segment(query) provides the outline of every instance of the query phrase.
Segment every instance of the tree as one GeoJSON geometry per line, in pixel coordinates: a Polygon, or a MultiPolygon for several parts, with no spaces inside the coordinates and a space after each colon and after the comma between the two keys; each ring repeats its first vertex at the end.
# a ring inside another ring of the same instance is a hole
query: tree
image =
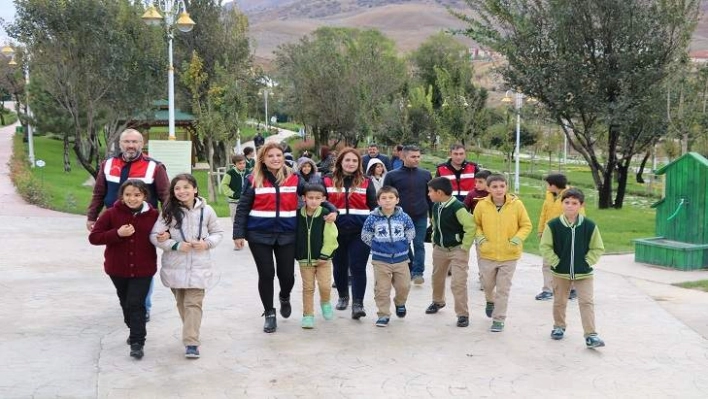
{"type": "Polygon", "coordinates": [[[685,51],[697,21],[699,0],[589,0],[583,1],[561,0],[465,0],[476,15],[454,14],[468,24],[465,34],[505,56],[507,64],[499,68],[499,72],[509,85],[538,99],[562,128],[570,144],[589,164],[598,194],[600,208],[622,208],[627,172],[633,156],[644,152],[655,140],[655,132],[639,119],[647,104],[655,99],[655,89],[661,86],[685,51]],[[614,176],[617,172],[617,196],[613,198],[614,176]]]}

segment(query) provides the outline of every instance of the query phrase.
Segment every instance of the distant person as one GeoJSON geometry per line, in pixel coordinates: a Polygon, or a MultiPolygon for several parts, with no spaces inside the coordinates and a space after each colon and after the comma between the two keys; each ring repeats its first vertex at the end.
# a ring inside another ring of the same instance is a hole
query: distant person
{"type": "Polygon", "coordinates": [[[260,148],[265,144],[265,139],[260,130],[258,130],[253,140],[256,148],[256,152],[259,152],[260,148]]]}
{"type": "Polygon", "coordinates": [[[330,301],[332,277],[332,269],[331,260],[334,252],[338,246],[337,240],[338,232],[335,223],[326,223],[324,218],[330,211],[320,205],[326,200],[326,189],[320,184],[305,184],[303,191],[304,205],[298,211],[297,236],[295,256],[299,264],[303,293],[303,316],[301,324],[302,329],[314,329],[314,293],[316,284],[319,290],[321,312],[324,319],[330,321],[333,317],[333,309],[330,301]]]}
{"type": "Polygon", "coordinates": [[[507,313],[507,309],[510,290],[517,263],[523,252],[523,242],[532,230],[532,225],[527,212],[522,202],[514,195],[507,193],[507,185],[506,178],[500,174],[492,174],[487,179],[490,195],[478,203],[474,212],[474,218],[476,226],[476,236],[479,244],[480,258],[479,266],[482,274],[482,280],[486,302],[485,314],[493,319],[490,332],[503,332],[507,313]]]}
{"type": "Polygon", "coordinates": [[[385,176],[387,172],[387,168],[381,160],[376,158],[372,158],[367,165],[366,174],[371,180],[374,186],[377,191],[383,187],[383,183],[385,176]]]}
{"type": "Polygon", "coordinates": [[[104,270],[114,284],[123,315],[123,320],[130,332],[127,342],[130,346],[130,356],[140,360],[144,355],[144,347],[146,335],[145,302],[153,277],[157,269],[157,256],[155,247],[150,242],[150,233],[158,217],[158,211],[148,202],[149,194],[148,186],[140,180],[128,180],[120,186],[117,195],[119,199],[114,206],[102,213],[92,228],[88,238],[92,245],[106,245],[105,253],[104,270]]]}
{"type": "Polygon", "coordinates": [[[460,144],[453,144],[450,148],[450,158],[444,163],[439,164],[436,168],[436,177],[444,177],[451,181],[455,197],[461,202],[463,202],[468,193],[475,188],[475,175],[479,170],[477,164],[466,160],[466,154],[464,145],[460,144]]]}
{"type": "Polygon", "coordinates": [[[399,168],[403,166],[402,154],[403,146],[401,145],[397,145],[393,148],[393,152],[391,160],[391,169],[389,170],[394,170],[399,168]]]}
{"type": "MultiPolygon", "coordinates": [[[[477,204],[489,195],[487,184],[487,179],[491,174],[491,172],[487,170],[479,170],[475,175],[475,188],[467,194],[464,200],[464,204],[471,214],[474,214],[474,211],[477,204]]],[[[480,255],[479,246],[475,240],[476,255],[478,270],[478,275],[479,289],[483,291],[482,275],[479,268],[480,260],[480,255]]]]}
{"type": "Polygon", "coordinates": [[[333,170],[336,159],[334,154],[328,146],[322,146],[320,150],[320,161],[317,165],[318,169],[322,176],[326,176],[331,174],[333,170]]]}
{"type": "Polygon", "coordinates": [[[446,273],[450,270],[452,278],[450,287],[453,295],[458,327],[467,327],[469,323],[468,296],[467,284],[469,264],[469,252],[475,237],[475,225],[472,217],[462,203],[453,196],[453,190],[451,181],[443,177],[438,177],[431,180],[428,184],[428,195],[433,203],[432,218],[433,267],[432,280],[432,302],[426,310],[426,314],[435,314],[440,309],[446,306],[445,293],[446,273]]]}
{"type": "Polygon", "coordinates": [[[566,328],[566,310],[571,283],[576,287],[586,347],[593,348],[605,346],[604,340],[600,339],[595,329],[593,265],[597,263],[604,250],[604,246],[599,230],[593,221],[584,217],[580,212],[585,202],[584,194],[579,190],[571,188],[561,194],[563,211],[562,215],[550,220],[543,231],[539,248],[544,259],[550,265],[553,276],[554,297],[553,314],[554,323],[551,338],[555,340],[563,339],[566,328]]]}
{"type": "Polygon", "coordinates": [[[250,174],[253,170],[255,163],[255,155],[256,155],[253,147],[247,146],[246,146],[243,151],[243,155],[245,156],[246,160],[246,175],[250,174]]]}
{"type": "MultiPolygon", "coordinates": [[[[238,206],[238,203],[245,185],[245,181],[247,174],[247,161],[244,155],[232,155],[232,167],[225,174],[221,181],[220,188],[221,193],[226,196],[229,207],[231,222],[233,224],[238,206]]],[[[234,248],[235,250],[239,250],[238,248],[234,248]]]]}
{"type": "Polygon", "coordinates": [[[185,357],[191,359],[200,358],[200,335],[205,291],[215,283],[210,251],[220,243],[224,232],[213,208],[207,204],[205,199],[199,196],[196,179],[190,174],[177,174],[171,182],[169,199],[152,229],[151,240],[153,244],[163,250],[161,261],[160,277],[164,286],[170,288],[176,300],[177,307],[182,323],[182,342],[185,347],[185,357]],[[158,240],[156,235],[168,231],[170,238],[162,242],[158,240]]]}
{"type": "MultiPolygon", "coordinates": [[[[567,177],[559,173],[554,174],[549,174],[545,179],[547,188],[538,223],[538,238],[540,239],[548,221],[559,216],[563,213],[562,194],[573,187],[568,185],[567,177]]],[[[537,300],[548,300],[553,298],[553,291],[552,287],[553,279],[549,264],[544,261],[542,265],[543,283],[542,291],[534,298],[537,300]]],[[[570,300],[575,300],[577,296],[576,290],[571,286],[569,297],[570,300]]],[[[581,205],[580,213],[585,216],[585,208],[581,205]]]]}
{"type": "MultiPolygon", "coordinates": [[[[121,134],[119,140],[120,153],[102,162],[98,170],[91,201],[88,207],[86,227],[91,231],[102,208],[111,208],[119,199],[118,194],[120,186],[129,179],[137,179],[146,183],[149,191],[148,202],[157,210],[158,200],[163,208],[169,197],[170,181],[164,165],[158,161],[148,157],[142,153],[143,145],[143,136],[139,131],[132,129],[126,129],[121,134]]],[[[152,283],[146,299],[146,320],[150,321],[151,304],[151,296],[153,285],[152,283]]]]}
{"type": "Polygon", "coordinates": [[[389,171],[391,167],[388,157],[379,152],[378,145],[374,143],[370,143],[367,150],[367,155],[363,156],[362,163],[363,165],[367,165],[371,159],[380,159],[389,171]]]}
{"type": "Polygon", "coordinates": [[[413,221],[416,231],[416,236],[413,241],[413,249],[409,254],[411,261],[410,265],[412,281],[416,284],[424,284],[423,276],[425,268],[425,237],[431,204],[427,194],[427,183],[433,178],[427,170],[419,168],[421,153],[417,146],[408,145],[403,147],[403,155],[404,167],[388,172],[384,179],[384,186],[391,186],[397,189],[400,197],[400,205],[405,213],[409,215],[413,221]]]}
{"type": "Polygon", "coordinates": [[[398,205],[399,200],[397,190],[389,186],[383,186],[377,193],[377,199],[378,207],[367,217],[361,232],[361,238],[364,243],[371,247],[372,261],[375,279],[374,290],[374,298],[378,309],[376,327],[386,327],[390,322],[391,286],[396,291],[393,301],[397,317],[402,318],[406,316],[407,312],[406,304],[410,287],[410,276],[408,252],[408,248],[415,235],[415,228],[411,219],[398,205]]]}

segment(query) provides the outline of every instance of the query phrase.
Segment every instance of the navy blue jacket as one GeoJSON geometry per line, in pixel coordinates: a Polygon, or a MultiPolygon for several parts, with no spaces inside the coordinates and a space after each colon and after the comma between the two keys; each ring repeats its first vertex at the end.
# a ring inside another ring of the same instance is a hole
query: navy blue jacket
{"type": "Polygon", "coordinates": [[[425,169],[417,168],[410,168],[404,165],[400,168],[389,172],[385,175],[383,186],[391,186],[397,189],[400,200],[399,204],[402,208],[404,212],[414,220],[420,219],[429,215],[432,204],[429,199],[428,194],[427,184],[432,178],[431,173],[425,169]]]}

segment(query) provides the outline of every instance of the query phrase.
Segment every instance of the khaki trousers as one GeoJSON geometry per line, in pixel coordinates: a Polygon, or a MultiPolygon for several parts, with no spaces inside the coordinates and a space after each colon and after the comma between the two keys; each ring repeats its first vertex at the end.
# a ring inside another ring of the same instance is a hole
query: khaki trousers
{"type": "Polygon", "coordinates": [[[330,302],[332,278],[332,265],[330,260],[325,266],[310,265],[304,266],[300,264],[300,271],[303,287],[303,315],[314,315],[314,303],[315,281],[317,282],[321,303],[326,303],[330,302]]]}
{"type": "Polygon", "coordinates": [[[455,312],[457,316],[469,316],[468,305],[468,296],[467,285],[469,265],[469,252],[464,250],[459,246],[452,248],[443,248],[438,246],[433,246],[433,260],[432,285],[433,290],[432,297],[432,301],[437,304],[445,304],[445,284],[448,270],[451,270],[451,289],[455,305],[455,312]]]}
{"type": "Polygon", "coordinates": [[[182,335],[183,346],[200,346],[199,336],[202,317],[202,306],[205,293],[205,289],[193,289],[171,289],[176,300],[179,313],[183,324],[182,335]]]}
{"type": "Polygon", "coordinates": [[[554,297],[553,309],[554,327],[559,327],[566,328],[566,311],[569,293],[572,285],[575,288],[578,296],[578,303],[585,337],[595,333],[594,297],[593,293],[594,287],[594,278],[590,277],[579,280],[567,280],[553,275],[553,289],[554,297]]]}
{"type": "Polygon", "coordinates": [[[374,298],[378,309],[377,313],[378,317],[391,317],[390,305],[391,301],[390,297],[392,285],[395,290],[395,295],[393,301],[395,306],[401,306],[406,304],[407,299],[410,287],[411,277],[408,262],[391,263],[387,263],[380,261],[372,260],[374,271],[375,282],[374,293],[374,298]]]}
{"type": "Polygon", "coordinates": [[[230,215],[231,223],[233,225],[236,213],[238,206],[238,202],[228,202],[230,215]]]}
{"type": "Polygon", "coordinates": [[[503,322],[506,318],[509,296],[512,283],[512,279],[517,265],[517,260],[497,261],[481,258],[479,265],[482,276],[483,287],[486,301],[494,303],[494,310],[492,316],[493,321],[498,321],[503,322]]]}
{"type": "Polygon", "coordinates": [[[542,292],[553,292],[553,284],[554,278],[551,272],[550,268],[550,264],[543,260],[542,267],[543,283],[542,292]]]}

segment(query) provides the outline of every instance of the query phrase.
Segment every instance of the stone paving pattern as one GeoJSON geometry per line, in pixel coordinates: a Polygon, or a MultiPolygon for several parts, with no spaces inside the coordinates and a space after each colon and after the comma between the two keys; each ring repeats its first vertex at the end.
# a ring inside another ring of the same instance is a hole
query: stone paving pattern
{"type": "MultiPolygon", "coordinates": [[[[14,191],[7,168],[14,126],[0,129],[0,304],[0,398],[155,398],[160,397],[203,398],[385,398],[508,397],[657,397],[708,398],[708,294],[674,287],[669,283],[708,278],[708,272],[677,272],[634,263],[632,255],[603,256],[595,279],[597,329],[608,346],[593,351],[585,348],[576,301],[568,305],[568,330],[563,341],[550,340],[552,301],[534,301],[542,282],[539,256],[523,255],[514,278],[505,332],[487,332],[491,322],[483,313],[484,298],[475,281],[470,282],[470,327],[458,329],[448,288],[449,305],[433,316],[423,312],[431,300],[430,267],[426,266],[426,284],[411,288],[406,319],[393,318],[388,328],[376,328],[371,269],[365,302],[367,317],[355,322],[348,311],[335,311],[335,320],[325,321],[318,312],[314,331],[300,329],[301,283],[298,276],[292,298],[293,314],[287,321],[279,316],[276,334],[263,334],[256,270],[249,250],[233,251],[229,236],[212,252],[221,281],[205,295],[201,359],[185,360],[180,336],[181,325],[171,292],[157,281],[144,358],[138,362],[128,357],[127,334],[113,286],[102,268],[103,248],[88,244],[84,217],[45,210],[25,204],[14,191]]],[[[228,217],[220,220],[229,229],[228,217]]],[[[477,271],[473,260],[470,274],[477,271]]]]}

